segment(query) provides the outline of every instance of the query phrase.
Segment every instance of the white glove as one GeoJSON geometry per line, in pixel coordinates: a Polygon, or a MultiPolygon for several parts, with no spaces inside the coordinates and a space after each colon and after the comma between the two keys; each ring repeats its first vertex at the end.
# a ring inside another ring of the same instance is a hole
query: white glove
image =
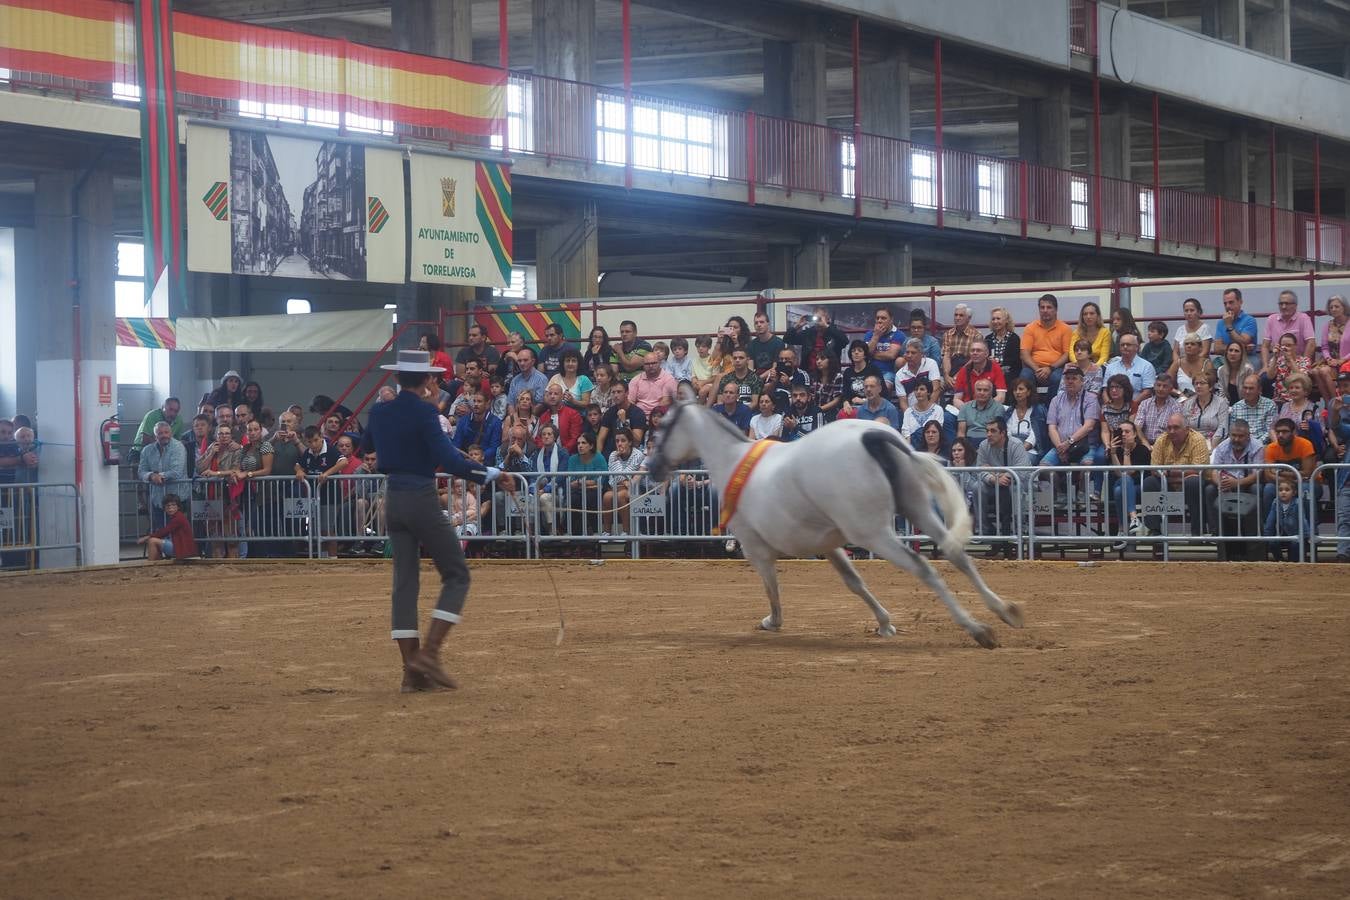
{"type": "Polygon", "coordinates": [[[486,476],[486,482],[491,482],[496,480],[501,476],[502,472],[499,468],[492,466],[486,466],[487,473],[486,476]]]}

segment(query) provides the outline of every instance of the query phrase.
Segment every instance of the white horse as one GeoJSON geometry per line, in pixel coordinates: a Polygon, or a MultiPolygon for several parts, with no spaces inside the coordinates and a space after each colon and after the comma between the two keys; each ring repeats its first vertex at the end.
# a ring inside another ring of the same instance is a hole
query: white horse
{"type": "MultiPolygon", "coordinates": [[[[893,427],[873,422],[843,419],[792,443],[777,443],[767,448],[749,473],[729,523],[746,556],[763,580],[771,610],[759,627],[776,632],[783,625],[775,563],[780,558],[825,555],[852,592],[864,600],[877,618],[879,636],[894,636],[889,613],[868,590],[843,548],[847,543],[864,548],[919,577],[944,602],[954,620],[985,648],[997,647],[992,628],[975,620],[953,596],[935,569],[895,535],[894,518],[902,515],[935,540],[947,558],[975,584],[989,609],[1008,625],[1021,628],[1022,618],[1018,604],[1004,601],[986,586],[963,548],[972,526],[961,491],[934,456],[912,450],[893,427]]],[[[682,383],[676,405],[663,421],[658,446],[647,462],[652,477],[663,481],[674,467],[698,456],[727,504],[728,486],[755,444],[717,412],[697,403],[692,389],[682,383]]]]}

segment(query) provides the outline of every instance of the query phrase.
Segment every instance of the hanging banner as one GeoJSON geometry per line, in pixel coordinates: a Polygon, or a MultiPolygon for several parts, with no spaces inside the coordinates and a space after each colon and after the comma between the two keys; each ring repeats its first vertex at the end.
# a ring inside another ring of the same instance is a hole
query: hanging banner
{"type": "Polygon", "coordinates": [[[410,157],[411,235],[410,279],[415,282],[503,287],[510,284],[513,250],[509,169],[504,164],[413,152],[410,157]]]}
{"type": "Polygon", "coordinates": [[[186,351],[244,352],[355,352],[378,351],[389,342],[393,317],[389,310],[379,309],[292,315],[271,315],[234,317],[134,318],[116,318],[115,324],[117,346],[186,351]]]}
{"type": "Polygon", "coordinates": [[[285,277],[404,283],[406,253],[402,150],[333,140],[322,140],[265,132],[190,125],[188,132],[188,224],[189,268],[195,271],[285,277]]]}
{"type": "Polygon", "coordinates": [[[135,0],[134,6],[138,56],[138,74],[142,92],[140,103],[141,125],[141,165],[146,297],[158,286],[167,301],[164,311],[181,312],[185,303],[185,270],[182,252],[183,195],[181,189],[179,146],[176,111],[172,30],[172,5],[170,0],[135,0]]]}

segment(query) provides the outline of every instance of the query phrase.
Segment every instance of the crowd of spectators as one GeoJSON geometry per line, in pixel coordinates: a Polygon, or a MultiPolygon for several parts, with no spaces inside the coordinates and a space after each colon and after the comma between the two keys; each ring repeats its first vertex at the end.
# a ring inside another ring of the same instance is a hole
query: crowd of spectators
{"type": "MultiPolygon", "coordinates": [[[[443,493],[446,511],[467,538],[518,530],[521,515],[556,535],[632,534],[634,505],[645,494],[666,493],[666,519],[655,527],[680,533],[716,522],[716,493],[694,474],[662,486],[644,481],[645,462],[679,383],[688,381],[702,401],[752,438],[795,441],[840,418],[882,421],[951,466],[987,534],[1009,534],[1014,480],[1002,468],[1055,467],[1041,477],[1061,504],[1075,480],[1080,493],[1115,510],[1113,528],[1143,537],[1166,528],[1160,516],[1140,512],[1140,491],[1175,490],[1185,501],[1187,526],[1202,535],[1222,520],[1248,534],[1295,535],[1306,497],[1287,496],[1298,484],[1242,465],[1284,462],[1302,473],[1305,490],[1326,492],[1335,502],[1340,561],[1350,561],[1350,487],[1343,471],[1325,486],[1309,481],[1318,462],[1350,462],[1350,418],[1342,415],[1350,390],[1350,310],[1342,297],[1330,298],[1320,337],[1292,291],[1280,295],[1279,310],[1260,322],[1243,311],[1241,290],[1222,290],[1222,316],[1209,321],[1199,298],[1185,299],[1176,329],[1154,320],[1141,331],[1127,309],[1106,316],[1089,301],[1067,322],[1054,295],[1038,298],[1036,319],[1018,331],[1007,308],[993,307],[982,330],[965,303],[952,307],[952,325],[941,330],[919,309],[900,322],[887,305],[877,305],[869,330],[844,331],[825,307],[812,308],[775,334],[765,313],[730,317],[714,335],[646,340],[633,320],[621,322],[617,339],[597,325],[577,347],[551,324],[537,348],[514,332],[500,351],[476,323],[452,357],[432,333],[421,344],[445,370],[439,404],[446,433],[462,453],[523,476],[520,496],[448,480],[443,493]],[[1190,471],[1154,469],[1167,465],[1224,467],[1190,471]]],[[[293,553],[307,539],[329,554],[378,551],[382,528],[378,458],[362,446],[360,417],[323,394],[275,413],[259,384],[229,370],[188,418],[176,397],[147,414],[132,437],[133,462],[160,554],[173,510],[205,506],[191,523],[202,552],[213,555],[293,553]],[[298,502],[318,501],[310,518],[294,515],[298,502]]],[[[41,447],[29,422],[0,420],[0,484],[35,479],[41,447]]],[[[1250,556],[1276,546],[1224,543],[1224,557],[1250,556]]],[[[395,389],[385,386],[374,402],[391,400],[395,389]]],[[[1009,553],[1012,546],[995,542],[992,553],[1009,553]]]]}

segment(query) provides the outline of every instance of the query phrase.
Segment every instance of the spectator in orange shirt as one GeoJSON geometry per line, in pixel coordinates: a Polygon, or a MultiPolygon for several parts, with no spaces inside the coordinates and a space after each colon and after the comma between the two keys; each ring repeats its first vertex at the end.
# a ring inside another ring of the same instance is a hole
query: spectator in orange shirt
{"type": "MultiPolygon", "coordinates": [[[[1283,463],[1292,466],[1301,472],[1304,485],[1309,483],[1317,463],[1315,448],[1310,440],[1297,435],[1298,423],[1289,418],[1279,418],[1272,427],[1271,432],[1274,440],[1265,447],[1265,461],[1270,464],[1283,463]]],[[[1276,501],[1278,477],[1292,478],[1288,470],[1267,469],[1262,472],[1261,518],[1264,522],[1271,505],[1276,501]]]]}
{"type": "Polygon", "coordinates": [[[1046,403],[1058,394],[1063,367],[1069,360],[1073,340],[1072,331],[1067,324],[1057,319],[1058,301],[1054,295],[1046,293],[1038,299],[1039,320],[1026,325],[1021,340],[1021,353],[1023,365],[1021,377],[1032,380],[1039,386],[1047,386],[1046,403]]]}

